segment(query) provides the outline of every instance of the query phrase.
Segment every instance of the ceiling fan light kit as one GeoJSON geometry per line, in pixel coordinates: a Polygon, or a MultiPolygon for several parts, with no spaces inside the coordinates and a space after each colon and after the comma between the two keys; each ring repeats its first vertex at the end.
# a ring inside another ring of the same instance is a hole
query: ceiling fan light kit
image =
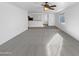
{"type": "Polygon", "coordinates": [[[50,8],[44,7],[44,11],[48,11],[49,9],[50,8]]]}

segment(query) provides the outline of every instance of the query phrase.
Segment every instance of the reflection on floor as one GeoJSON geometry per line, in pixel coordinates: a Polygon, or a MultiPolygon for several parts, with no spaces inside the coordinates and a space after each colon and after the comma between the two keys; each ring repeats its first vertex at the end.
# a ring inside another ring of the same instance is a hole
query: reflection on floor
{"type": "Polygon", "coordinates": [[[18,36],[16,36],[16,37],[12,39],[0,46],[0,55],[4,55],[2,56],[7,55],[8,55],[11,56],[9,55],[16,56],[48,56],[46,55],[54,56],[52,55],[57,56],[58,55],[67,56],[71,56],[69,55],[74,56],[75,56],[79,55],[79,42],[67,34],[55,27],[48,27],[44,28],[29,28],[29,30],[24,32],[18,36]]]}

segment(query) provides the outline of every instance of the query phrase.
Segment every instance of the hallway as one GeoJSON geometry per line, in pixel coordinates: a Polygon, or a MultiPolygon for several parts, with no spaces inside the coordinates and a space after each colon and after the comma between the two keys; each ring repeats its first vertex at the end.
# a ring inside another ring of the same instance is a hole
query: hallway
{"type": "Polygon", "coordinates": [[[13,55],[18,56],[46,56],[47,54],[46,45],[52,38],[56,33],[59,33],[63,38],[63,45],[60,53],[61,57],[62,55],[65,56],[73,56],[77,55],[75,56],[79,55],[79,42],[67,34],[55,27],[49,27],[45,28],[28,28],[30,29],[26,31],[12,39],[0,46],[0,55],[10,55],[15,56],[13,55]],[[2,53],[4,54],[1,54],[2,53]]]}

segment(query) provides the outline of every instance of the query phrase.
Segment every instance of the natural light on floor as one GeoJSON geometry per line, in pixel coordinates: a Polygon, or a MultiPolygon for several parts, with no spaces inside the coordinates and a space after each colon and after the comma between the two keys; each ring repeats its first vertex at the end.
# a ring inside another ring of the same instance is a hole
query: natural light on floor
{"type": "Polygon", "coordinates": [[[57,56],[58,55],[59,57],[60,53],[63,43],[63,37],[58,33],[56,33],[51,39],[46,46],[47,51],[47,55],[50,56],[57,56]]]}

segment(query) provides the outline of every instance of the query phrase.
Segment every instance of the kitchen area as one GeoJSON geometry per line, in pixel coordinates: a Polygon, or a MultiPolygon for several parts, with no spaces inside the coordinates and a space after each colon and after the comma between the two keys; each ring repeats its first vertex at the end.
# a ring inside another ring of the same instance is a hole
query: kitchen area
{"type": "Polygon", "coordinates": [[[55,14],[53,13],[29,13],[28,16],[28,23],[29,25],[27,26],[32,27],[44,27],[51,26],[55,26],[55,14]]]}

